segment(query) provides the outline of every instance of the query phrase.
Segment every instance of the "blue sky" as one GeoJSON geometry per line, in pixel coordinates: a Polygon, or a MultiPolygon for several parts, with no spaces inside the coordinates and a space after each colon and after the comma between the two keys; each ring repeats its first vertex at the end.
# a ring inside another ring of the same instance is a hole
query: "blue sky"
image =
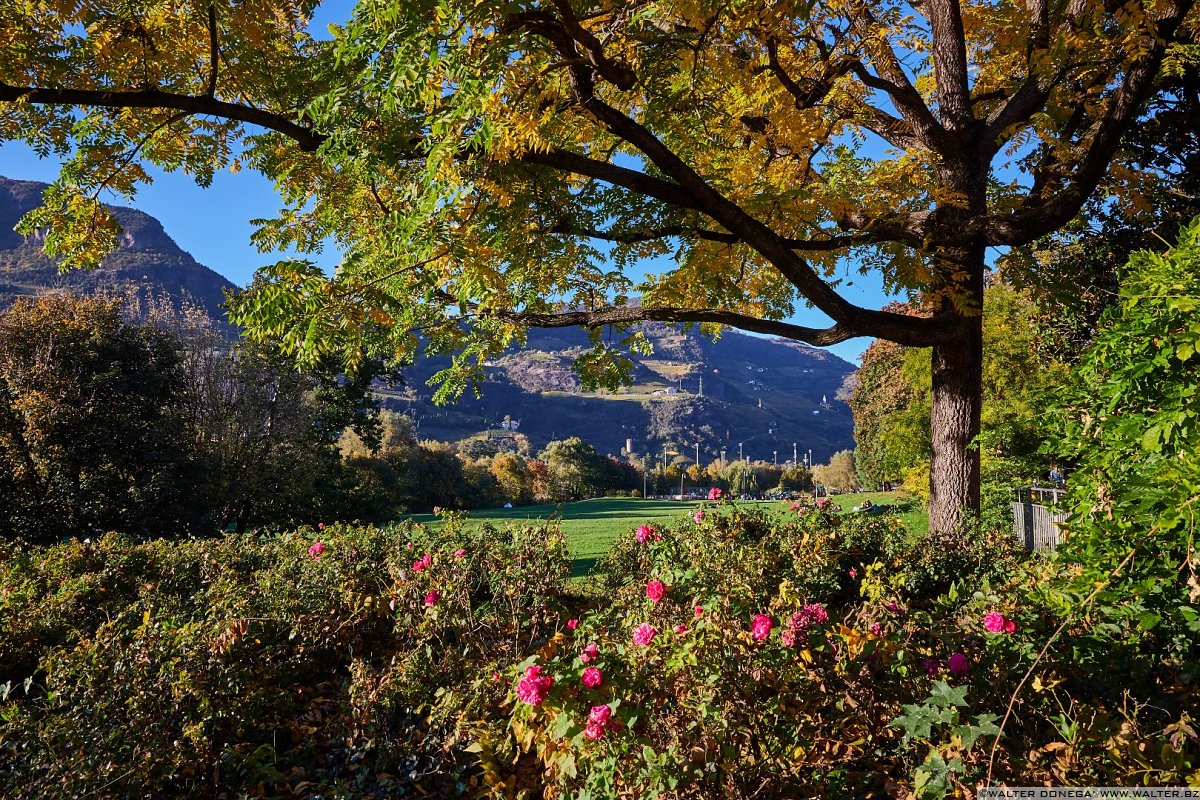
{"type": "MultiPolygon", "coordinates": [[[[186,175],[149,168],[154,182],[141,188],[132,205],[161,220],[167,233],[197,260],[239,285],[247,285],[257,268],[279,259],[281,255],[259,253],[250,243],[252,219],[273,217],[282,206],[271,181],[256,173],[245,171],[238,174],[218,173],[208,188],[199,187],[186,175]]],[[[0,175],[15,179],[53,181],[58,175],[59,163],[52,159],[41,159],[21,142],[0,142],[0,175]]],[[[850,302],[877,309],[890,299],[883,290],[881,277],[874,273],[862,277],[847,263],[848,277],[840,289],[850,302]]],[[[352,3],[345,0],[324,4],[314,18],[311,29],[320,39],[328,24],[346,19],[352,3]]],[[[871,340],[863,338],[842,343],[827,349],[855,363],[871,340]]],[[[790,320],[802,325],[823,326],[831,322],[822,312],[804,308],[790,320]]],[[[328,270],[338,264],[338,252],[329,250],[322,253],[304,255],[328,270]]],[[[126,204],[121,198],[109,197],[105,201],[126,204]]]]}

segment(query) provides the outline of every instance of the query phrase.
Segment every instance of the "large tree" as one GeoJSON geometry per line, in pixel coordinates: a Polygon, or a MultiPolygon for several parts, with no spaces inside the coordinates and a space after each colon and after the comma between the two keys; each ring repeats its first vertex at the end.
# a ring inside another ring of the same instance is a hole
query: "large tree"
{"type": "Polygon", "coordinates": [[[6,4],[0,36],[0,135],[75,154],[44,208],[25,228],[48,227],[47,248],[72,263],[92,262],[116,235],[92,200],[100,185],[130,191],[144,176],[139,159],[194,171],[202,181],[226,163],[257,168],[277,181],[289,207],[257,234],[259,245],[315,248],[332,235],[346,248],[346,261],[332,280],[305,262],[279,262],[241,308],[243,320],[310,357],[369,344],[410,352],[421,341],[460,354],[443,385],[452,393],[527,326],[584,326],[596,332],[596,352],[579,364],[588,381],[618,381],[628,370],[599,332],[645,320],[725,325],[827,345],[865,335],[932,350],[931,526],[949,531],[978,503],[979,461],[970,445],[980,428],[981,317],[986,248],[1023,247],[1065,226],[1102,185],[1137,189],[1125,168],[1110,182],[1110,168],[1165,68],[1186,55],[1174,43],[1196,26],[1192,0],[1073,0],[740,2],[440,1],[363,0],[332,42],[315,42],[304,29],[313,3],[180,1],[107,4],[6,4]],[[932,315],[921,319],[855,305],[837,292],[836,266],[844,260],[882,272],[887,286],[921,293],[932,315]],[[826,313],[832,324],[817,329],[784,322],[803,301],[826,313]],[[670,267],[638,284],[641,257],[673,255],[670,267]]]}

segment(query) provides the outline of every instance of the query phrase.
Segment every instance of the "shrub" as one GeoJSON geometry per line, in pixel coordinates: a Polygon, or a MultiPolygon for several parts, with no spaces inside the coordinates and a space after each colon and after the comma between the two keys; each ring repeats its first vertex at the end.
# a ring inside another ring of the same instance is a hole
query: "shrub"
{"type": "Polygon", "coordinates": [[[454,520],[435,535],[416,525],[380,529],[336,526],[265,538],[237,535],[220,540],[136,543],[121,536],[7,553],[0,575],[0,684],[8,684],[0,711],[0,794],[6,797],[153,796],[213,797],[224,791],[313,795],[393,796],[407,784],[452,791],[474,757],[455,746],[464,709],[477,708],[504,691],[480,676],[525,657],[529,643],[547,638],[559,622],[562,587],[570,569],[562,536],[545,528],[468,532],[454,520]]]}

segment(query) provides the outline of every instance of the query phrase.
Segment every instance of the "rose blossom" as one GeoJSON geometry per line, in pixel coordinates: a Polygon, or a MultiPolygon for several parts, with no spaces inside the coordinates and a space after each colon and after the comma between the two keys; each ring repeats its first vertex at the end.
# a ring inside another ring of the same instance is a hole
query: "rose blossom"
{"type": "Polygon", "coordinates": [[[790,627],[797,630],[803,630],[814,624],[825,624],[828,620],[828,613],[824,606],[818,603],[812,603],[804,606],[801,611],[793,614],[790,621],[790,627]]]}
{"type": "Polygon", "coordinates": [[[647,598],[651,601],[656,603],[662,600],[665,594],[665,585],[660,581],[654,579],[647,583],[645,591],[647,598]]]}
{"type": "Polygon", "coordinates": [[[882,625],[878,622],[875,622],[870,625],[869,630],[871,634],[878,637],[883,635],[882,625]]]}
{"type": "Polygon", "coordinates": [[[581,653],[579,657],[581,662],[586,664],[599,657],[599,649],[594,643],[586,646],[581,653]]]}
{"type": "Polygon", "coordinates": [[[566,623],[566,627],[570,630],[573,631],[577,629],[579,623],[579,619],[572,618],[566,623]]]}
{"type": "Polygon", "coordinates": [[[633,636],[633,642],[638,645],[645,646],[649,645],[657,633],[656,629],[648,623],[642,623],[636,630],[633,636]]]}
{"type": "Polygon", "coordinates": [[[770,616],[763,614],[755,614],[750,625],[754,640],[764,640],[769,636],[773,626],[773,622],[770,616]]]}
{"type": "Polygon", "coordinates": [[[422,559],[422,563],[425,568],[430,568],[432,563],[432,557],[430,553],[425,553],[422,559]]]}
{"type": "Polygon", "coordinates": [[[679,624],[674,629],[677,634],[683,634],[687,632],[688,628],[685,624],[679,624]]]}
{"type": "Polygon", "coordinates": [[[417,560],[413,562],[412,568],[414,572],[418,572],[422,571],[425,566],[423,560],[417,560]]]}
{"type": "Polygon", "coordinates": [[[697,523],[701,523],[704,517],[704,511],[697,509],[692,515],[693,520],[697,523]]]}
{"type": "Polygon", "coordinates": [[[454,552],[455,558],[463,558],[466,554],[466,550],[460,548],[454,552]]]}
{"type": "Polygon", "coordinates": [[[948,663],[948,668],[951,673],[956,676],[961,676],[966,674],[969,669],[969,661],[963,653],[956,652],[950,656],[948,663]]]}
{"type": "Polygon", "coordinates": [[[785,628],[781,633],[781,640],[784,646],[790,648],[794,647],[796,643],[796,637],[797,635],[795,630],[791,628],[785,628]]]}
{"type": "Polygon", "coordinates": [[[441,596],[439,592],[431,589],[426,595],[424,599],[425,606],[432,606],[437,603],[441,596]]]}
{"type": "Polygon", "coordinates": [[[857,571],[855,568],[851,568],[848,570],[848,574],[850,578],[855,579],[857,576],[857,571]]]}
{"type": "Polygon", "coordinates": [[[708,494],[708,500],[720,500],[725,494],[723,490],[717,487],[713,487],[708,494]]]}
{"type": "Polygon", "coordinates": [[[605,705],[595,706],[590,711],[586,728],[585,735],[588,739],[595,740],[599,739],[608,731],[620,731],[624,725],[617,719],[612,716],[611,706],[605,705]]]}
{"type": "Polygon", "coordinates": [[[325,526],[324,522],[319,522],[317,526],[319,530],[324,530],[325,526]]]}
{"type": "Polygon", "coordinates": [[[555,681],[554,676],[542,675],[542,667],[538,665],[531,665],[526,670],[524,676],[518,685],[518,699],[527,704],[536,706],[542,703],[548,690],[552,687],[555,681]]]}
{"type": "Polygon", "coordinates": [[[984,616],[984,626],[986,630],[992,633],[1003,633],[1010,634],[1016,631],[1016,624],[1012,620],[1008,620],[1004,615],[997,612],[990,612],[984,616]]]}
{"type": "Polygon", "coordinates": [[[326,545],[320,541],[316,541],[308,550],[308,554],[313,558],[319,559],[320,557],[327,549],[326,545]]]}
{"type": "Polygon", "coordinates": [[[696,619],[700,619],[704,613],[704,609],[702,605],[696,605],[694,608],[694,616],[696,619]]]}
{"type": "Polygon", "coordinates": [[[601,670],[593,667],[589,667],[583,671],[581,678],[583,685],[589,689],[595,689],[601,685],[603,677],[601,670]]]}
{"type": "Polygon", "coordinates": [[[655,529],[651,526],[647,524],[642,524],[637,530],[635,537],[639,543],[645,543],[656,535],[655,529]]]}

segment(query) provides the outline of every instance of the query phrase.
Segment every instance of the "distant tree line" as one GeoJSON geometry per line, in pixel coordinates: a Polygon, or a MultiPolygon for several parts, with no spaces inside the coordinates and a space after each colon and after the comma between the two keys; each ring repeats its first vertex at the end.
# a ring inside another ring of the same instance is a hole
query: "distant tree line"
{"type": "Polygon", "coordinates": [[[301,372],[268,349],[248,343],[230,344],[201,312],[176,311],[163,304],[133,309],[120,300],[56,294],[18,301],[0,316],[0,508],[0,534],[41,541],[113,530],[145,535],[196,534],[266,524],[297,524],[347,512],[357,491],[335,448],[345,428],[361,430],[369,439],[375,426],[368,387],[377,370],[368,369],[351,380],[330,369],[301,372]]]}

